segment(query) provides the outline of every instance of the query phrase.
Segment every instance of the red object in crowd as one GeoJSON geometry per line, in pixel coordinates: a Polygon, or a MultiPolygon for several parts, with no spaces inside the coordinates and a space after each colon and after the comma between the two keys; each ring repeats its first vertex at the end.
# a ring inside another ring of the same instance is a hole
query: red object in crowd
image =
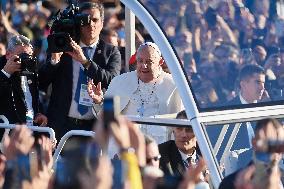
{"type": "Polygon", "coordinates": [[[129,60],[129,65],[135,64],[136,62],[136,51],[135,54],[132,55],[129,60]]]}

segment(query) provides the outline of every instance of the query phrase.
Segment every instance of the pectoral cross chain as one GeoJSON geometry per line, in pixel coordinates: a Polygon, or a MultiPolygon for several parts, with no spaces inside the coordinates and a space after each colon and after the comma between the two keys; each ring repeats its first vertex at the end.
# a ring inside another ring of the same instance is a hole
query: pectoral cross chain
{"type": "Polygon", "coordinates": [[[138,112],[140,117],[143,117],[144,115],[145,110],[144,103],[140,104],[142,105],[137,109],[137,113],[138,112]]]}

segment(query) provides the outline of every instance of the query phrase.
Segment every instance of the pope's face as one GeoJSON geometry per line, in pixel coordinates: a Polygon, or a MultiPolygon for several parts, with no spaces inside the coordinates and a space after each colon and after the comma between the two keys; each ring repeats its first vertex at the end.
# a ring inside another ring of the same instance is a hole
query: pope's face
{"type": "Polygon", "coordinates": [[[153,47],[149,46],[145,46],[141,48],[140,48],[138,52],[137,53],[137,70],[138,78],[142,81],[148,83],[146,82],[150,82],[157,78],[161,72],[161,67],[160,62],[161,58],[159,55],[159,54],[153,47]]]}

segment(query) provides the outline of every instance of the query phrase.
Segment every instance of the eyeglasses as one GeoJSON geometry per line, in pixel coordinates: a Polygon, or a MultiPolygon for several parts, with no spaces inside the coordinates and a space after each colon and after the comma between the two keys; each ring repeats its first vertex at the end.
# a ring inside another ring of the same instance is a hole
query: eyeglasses
{"type": "Polygon", "coordinates": [[[150,163],[152,160],[156,161],[160,160],[161,157],[160,153],[159,155],[151,158],[147,158],[146,161],[146,163],[150,163]]]}

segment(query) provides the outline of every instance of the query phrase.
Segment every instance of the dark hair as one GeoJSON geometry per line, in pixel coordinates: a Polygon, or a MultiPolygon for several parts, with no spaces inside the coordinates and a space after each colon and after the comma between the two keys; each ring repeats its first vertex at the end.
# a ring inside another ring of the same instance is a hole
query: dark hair
{"type": "Polygon", "coordinates": [[[91,9],[95,8],[93,9],[98,9],[100,12],[100,17],[103,22],[104,20],[104,7],[102,3],[98,2],[84,2],[80,3],[80,12],[84,12],[82,11],[91,9]]]}
{"type": "Polygon", "coordinates": [[[187,115],[185,111],[186,110],[181,110],[183,111],[178,112],[176,116],[176,119],[187,119],[187,115]]]}
{"type": "Polygon", "coordinates": [[[239,74],[239,81],[242,81],[247,79],[251,77],[255,74],[261,74],[265,75],[265,73],[264,68],[258,65],[250,64],[252,65],[247,65],[241,69],[241,70],[239,74]]]}
{"type": "Polygon", "coordinates": [[[279,121],[277,119],[273,118],[268,118],[264,119],[257,121],[255,129],[255,133],[256,133],[261,129],[265,128],[269,123],[272,123],[273,127],[276,129],[283,127],[279,121]]]}

